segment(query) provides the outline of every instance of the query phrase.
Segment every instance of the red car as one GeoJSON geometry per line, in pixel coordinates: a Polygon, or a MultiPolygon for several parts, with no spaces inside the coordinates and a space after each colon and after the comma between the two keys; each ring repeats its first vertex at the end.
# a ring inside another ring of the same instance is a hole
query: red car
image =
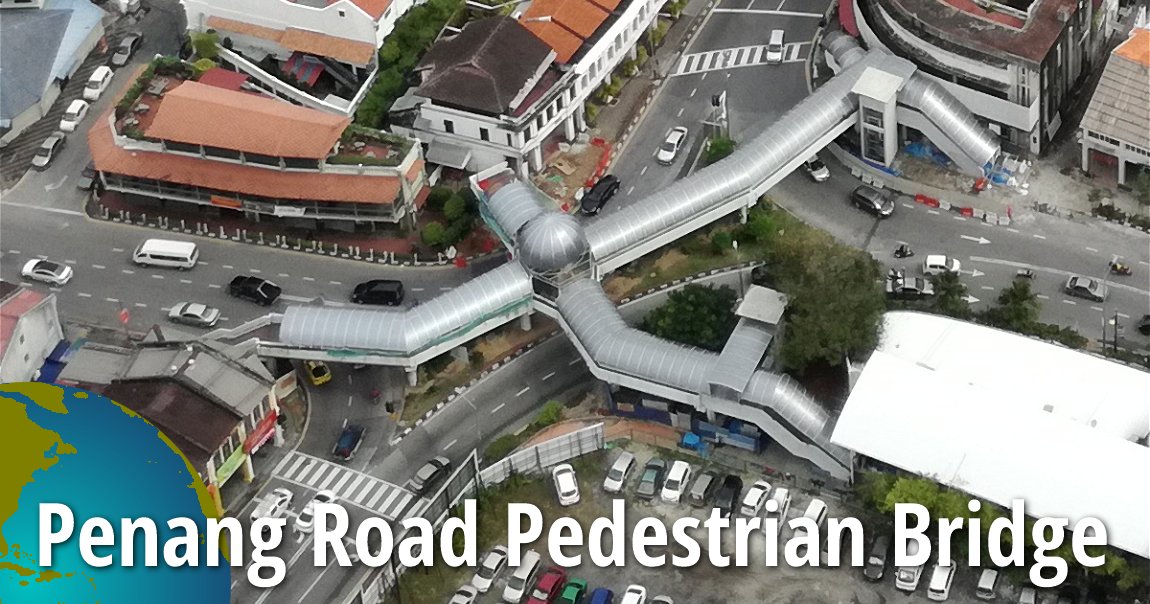
{"type": "Polygon", "coordinates": [[[555,566],[550,566],[539,579],[526,604],[551,604],[557,597],[566,582],[566,573],[562,568],[555,566]]]}

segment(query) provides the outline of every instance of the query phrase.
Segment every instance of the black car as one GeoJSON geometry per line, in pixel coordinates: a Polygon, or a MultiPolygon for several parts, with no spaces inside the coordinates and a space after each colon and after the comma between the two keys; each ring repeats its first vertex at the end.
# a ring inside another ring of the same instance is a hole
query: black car
{"type": "Polygon", "coordinates": [[[130,62],[131,58],[140,47],[143,41],[143,35],[139,33],[131,33],[122,38],[116,51],[111,58],[110,64],[115,67],[122,67],[126,65],[130,62]]]}
{"type": "Polygon", "coordinates": [[[621,185],[620,179],[613,175],[604,175],[583,197],[581,203],[581,210],[584,215],[597,215],[603,207],[618,191],[621,185]]]}
{"type": "Polygon", "coordinates": [[[666,462],[661,459],[656,457],[648,461],[643,470],[636,492],[636,496],[641,499],[650,500],[662,489],[667,467],[666,462]]]}
{"type": "Polygon", "coordinates": [[[344,428],[333,449],[333,456],[344,461],[350,461],[361,444],[363,436],[365,432],[365,428],[358,425],[349,425],[344,428]]]}
{"type": "Polygon", "coordinates": [[[238,275],[228,285],[228,293],[236,298],[246,299],[265,306],[270,306],[280,297],[282,290],[279,286],[268,280],[248,275],[238,275]]]}
{"type": "Polygon", "coordinates": [[[885,574],[885,570],[890,549],[890,542],[889,537],[885,534],[881,534],[874,541],[868,556],[866,560],[863,573],[865,578],[870,581],[878,581],[882,579],[885,574]]]}
{"type": "Polygon", "coordinates": [[[408,481],[405,487],[406,489],[415,493],[421,495],[429,491],[441,480],[447,476],[451,469],[451,463],[448,458],[440,456],[429,461],[420,468],[412,479],[408,481]]]}
{"type": "Polygon", "coordinates": [[[880,218],[885,218],[891,216],[894,211],[894,201],[881,191],[869,186],[863,185],[858,187],[851,193],[850,198],[851,202],[857,207],[880,218]]]}
{"type": "Polygon", "coordinates": [[[351,301],[360,304],[367,304],[397,306],[403,303],[404,297],[404,287],[401,281],[378,279],[364,282],[359,284],[355,287],[351,296],[351,301]]]}
{"type": "Polygon", "coordinates": [[[1139,333],[1146,336],[1150,336],[1150,314],[1145,314],[1136,324],[1136,328],[1139,333]]]}
{"type": "Polygon", "coordinates": [[[715,507],[720,510],[721,516],[726,517],[733,516],[741,498],[743,487],[742,479],[732,474],[728,474],[724,478],[721,486],[714,497],[715,507]]]}

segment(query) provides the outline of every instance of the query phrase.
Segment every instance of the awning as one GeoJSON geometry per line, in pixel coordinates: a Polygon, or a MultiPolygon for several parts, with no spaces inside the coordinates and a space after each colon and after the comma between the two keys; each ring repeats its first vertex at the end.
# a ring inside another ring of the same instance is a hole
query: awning
{"type": "Polygon", "coordinates": [[[471,150],[465,147],[451,144],[437,140],[430,144],[426,157],[427,162],[447,167],[458,169],[465,169],[471,157],[471,150]]]}

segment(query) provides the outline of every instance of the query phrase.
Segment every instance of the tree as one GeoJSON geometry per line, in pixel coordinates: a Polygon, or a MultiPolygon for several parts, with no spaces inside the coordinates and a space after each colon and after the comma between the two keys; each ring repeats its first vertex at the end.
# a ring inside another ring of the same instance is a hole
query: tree
{"type": "Polygon", "coordinates": [[[1142,169],[1138,175],[1134,180],[1132,188],[1138,201],[1141,206],[1150,206],[1150,170],[1146,169],[1142,169]]]}
{"type": "Polygon", "coordinates": [[[446,201],[443,206],[444,215],[450,222],[455,222],[468,216],[468,210],[466,201],[459,194],[452,194],[446,201]]]}
{"type": "Polygon", "coordinates": [[[552,425],[562,420],[564,415],[564,408],[561,402],[550,400],[540,410],[536,417],[535,423],[537,427],[542,428],[552,425]]]}
{"type": "Polygon", "coordinates": [[[705,159],[707,165],[713,164],[730,155],[735,149],[735,143],[732,139],[721,136],[711,138],[706,154],[705,159]]]}
{"type": "Polygon", "coordinates": [[[715,288],[692,284],[670,294],[666,302],[649,313],[641,323],[640,329],[662,338],[714,351],[721,351],[737,322],[737,318],[734,313],[736,292],[728,287],[715,288]]]}
{"type": "Polygon", "coordinates": [[[1037,325],[1039,312],[1041,307],[1036,295],[1032,292],[1028,281],[1022,280],[1016,280],[1008,287],[1002,290],[997,300],[997,306],[988,309],[985,313],[985,319],[993,326],[1021,333],[1033,333],[1037,325]]]}
{"type": "Polygon", "coordinates": [[[934,312],[958,319],[968,319],[973,315],[967,297],[967,289],[957,273],[947,271],[933,276],[931,280],[934,287],[935,295],[931,303],[931,308],[934,312]]]}
{"type": "Polygon", "coordinates": [[[893,513],[896,504],[905,503],[916,503],[922,505],[933,515],[940,492],[939,484],[926,479],[902,477],[896,480],[879,511],[886,513],[893,513]]]}
{"type": "Polygon", "coordinates": [[[734,237],[729,231],[718,231],[711,236],[711,250],[714,255],[721,255],[725,254],[733,249],[734,237]]]}
{"type": "Polygon", "coordinates": [[[450,188],[442,186],[434,186],[429,192],[425,204],[425,209],[437,212],[443,211],[447,202],[454,194],[450,188]]]}
{"type": "Polygon", "coordinates": [[[443,224],[438,222],[430,222],[423,227],[421,237],[424,243],[429,246],[436,247],[443,244],[445,232],[445,228],[443,224]]]}
{"type": "Polygon", "coordinates": [[[196,57],[200,59],[215,59],[218,55],[218,49],[219,37],[217,33],[213,32],[209,32],[201,33],[197,32],[191,34],[191,43],[196,57]]]}

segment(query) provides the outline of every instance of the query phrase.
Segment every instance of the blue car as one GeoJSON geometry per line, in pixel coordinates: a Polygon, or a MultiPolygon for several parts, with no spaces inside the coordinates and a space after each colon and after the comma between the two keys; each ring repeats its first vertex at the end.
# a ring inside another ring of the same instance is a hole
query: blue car
{"type": "Polygon", "coordinates": [[[365,428],[358,425],[348,425],[342,432],[333,449],[333,456],[344,461],[350,461],[361,444],[363,436],[365,432],[365,428]]]}
{"type": "Polygon", "coordinates": [[[614,600],[614,594],[611,590],[604,587],[600,587],[592,591],[590,597],[588,604],[612,604],[614,600]]]}

